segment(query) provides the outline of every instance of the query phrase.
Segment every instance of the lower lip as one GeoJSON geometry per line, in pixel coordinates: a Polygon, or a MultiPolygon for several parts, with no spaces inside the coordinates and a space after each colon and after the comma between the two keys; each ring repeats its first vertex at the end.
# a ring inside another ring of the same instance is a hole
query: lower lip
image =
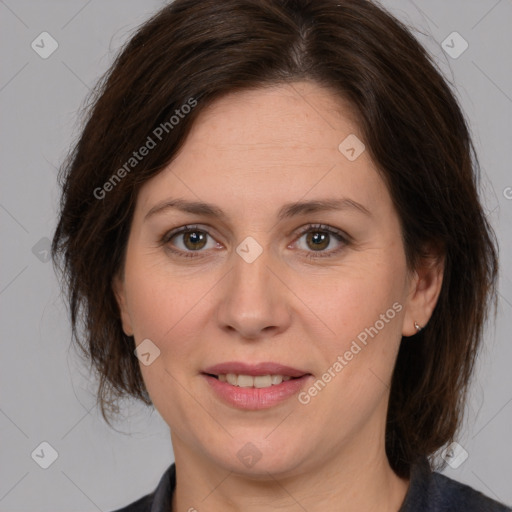
{"type": "Polygon", "coordinates": [[[203,375],[215,394],[225,402],[237,408],[249,410],[258,410],[272,407],[288,399],[299,392],[311,375],[305,375],[299,378],[284,381],[280,384],[264,388],[257,388],[251,387],[247,388],[234,386],[226,382],[221,382],[216,378],[206,374],[203,375]]]}

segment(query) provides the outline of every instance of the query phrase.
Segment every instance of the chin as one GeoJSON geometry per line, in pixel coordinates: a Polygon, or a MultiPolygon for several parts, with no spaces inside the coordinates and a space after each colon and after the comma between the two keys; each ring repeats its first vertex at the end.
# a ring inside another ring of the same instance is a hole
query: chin
{"type": "MultiPolygon", "coordinates": [[[[269,474],[274,476],[281,475],[293,472],[301,463],[298,456],[304,451],[298,445],[296,446],[288,440],[280,439],[274,440],[281,446],[277,446],[264,439],[258,443],[256,435],[255,441],[235,442],[230,449],[223,450],[221,453],[212,454],[212,459],[213,463],[233,473],[256,479],[268,480],[269,474]],[[283,443],[286,443],[286,451],[282,450],[283,443]]],[[[251,439],[251,436],[245,436],[246,439],[251,439]]]]}

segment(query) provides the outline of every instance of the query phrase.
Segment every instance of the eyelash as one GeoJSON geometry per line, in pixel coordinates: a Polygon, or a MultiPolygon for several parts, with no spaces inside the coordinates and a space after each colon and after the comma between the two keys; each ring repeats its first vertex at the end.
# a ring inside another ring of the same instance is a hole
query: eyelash
{"type": "MultiPolygon", "coordinates": [[[[309,224],[297,234],[297,238],[294,240],[299,240],[302,236],[310,232],[318,232],[327,233],[334,236],[337,240],[343,244],[340,248],[328,251],[307,251],[306,258],[311,259],[326,258],[335,256],[350,243],[350,238],[342,232],[329,226],[322,224],[309,224]]],[[[166,245],[176,236],[190,232],[198,231],[204,233],[213,238],[208,232],[197,225],[187,225],[180,228],[165,233],[161,238],[159,242],[159,246],[166,245]]],[[[205,251],[188,251],[176,250],[167,245],[167,250],[181,257],[189,258],[192,257],[203,257],[199,254],[205,251]]]]}

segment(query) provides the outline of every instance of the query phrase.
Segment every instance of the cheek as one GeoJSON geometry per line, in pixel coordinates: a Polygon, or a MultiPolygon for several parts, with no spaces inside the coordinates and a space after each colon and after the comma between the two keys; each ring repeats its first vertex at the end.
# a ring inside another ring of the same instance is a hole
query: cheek
{"type": "Polygon", "coordinates": [[[375,270],[348,274],[336,284],[326,282],[327,294],[319,295],[315,298],[320,318],[329,328],[328,334],[316,338],[313,346],[309,349],[320,364],[316,365],[316,377],[322,381],[313,388],[306,389],[307,395],[303,395],[304,402],[311,399],[312,408],[307,410],[313,417],[319,409],[324,410],[332,417],[332,423],[342,429],[350,430],[363,423],[380,405],[388,392],[394,366],[401,338],[401,319],[404,309],[400,274],[394,274],[391,269],[396,267],[376,266],[375,270]]]}
{"type": "Polygon", "coordinates": [[[355,407],[363,414],[366,406],[368,415],[387,391],[401,339],[402,321],[406,270],[405,261],[399,254],[389,254],[370,265],[351,266],[341,272],[336,280],[324,278],[323,293],[319,293],[320,287],[316,286],[310,305],[329,329],[322,330],[326,335],[315,338],[315,345],[312,351],[321,364],[316,367],[317,373],[324,382],[328,382],[329,391],[317,402],[340,412],[355,407]],[[344,396],[343,402],[336,401],[338,396],[344,396]],[[332,399],[334,406],[328,406],[332,399]]]}
{"type": "Polygon", "coordinates": [[[213,314],[208,292],[213,290],[220,277],[212,272],[197,271],[179,275],[170,271],[170,266],[159,256],[156,263],[142,253],[140,256],[134,255],[131,261],[127,262],[125,278],[130,312],[135,339],[138,344],[148,337],[159,349],[167,367],[184,372],[188,371],[197,360],[192,357],[200,348],[198,343],[207,323],[213,314]]]}
{"type": "Polygon", "coordinates": [[[161,249],[154,249],[147,251],[142,248],[147,242],[143,240],[141,235],[137,236],[133,233],[128,245],[125,266],[125,284],[128,308],[134,331],[135,339],[138,343],[148,337],[158,345],[165,332],[170,330],[184,312],[186,305],[184,300],[193,293],[193,290],[186,294],[180,285],[181,281],[174,279],[170,275],[166,275],[166,269],[162,262],[161,249]]]}
{"type": "Polygon", "coordinates": [[[336,275],[329,274],[306,277],[302,276],[294,285],[298,296],[306,298],[305,302],[318,316],[328,330],[324,331],[336,337],[342,344],[344,340],[353,339],[362,331],[378,322],[378,327],[382,327],[382,320],[387,328],[393,324],[398,326],[397,318],[403,308],[405,275],[405,267],[398,263],[397,259],[388,258],[380,260],[369,265],[348,265],[340,270],[336,275]],[[380,319],[384,314],[384,320],[380,319]]]}

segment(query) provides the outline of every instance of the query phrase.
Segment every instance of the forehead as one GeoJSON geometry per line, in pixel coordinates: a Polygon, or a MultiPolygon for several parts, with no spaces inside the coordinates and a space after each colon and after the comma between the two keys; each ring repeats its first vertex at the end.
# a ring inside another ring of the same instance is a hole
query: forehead
{"type": "Polygon", "coordinates": [[[353,109],[349,103],[335,95],[329,90],[311,82],[299,82],[232,93],[220,98],[204,109],[195,124],[187,140],[187,153],[204,157],[205,152],[225,152],[227,157],[236,157],[236,153],[253,154],[258,155],[252,163],[261,155],[265,155],[266,159],[279,158],[284,154],[290,159],[294,153],[297,160],[309,155],[316,157],[327,151],[338,157],[336,140],[345,133],[359,133],[359,129],[353,109]]]}
{"type": "Polygon", "coordinates": [[[355,160],[351,160],[339,149],[345,140],[362,144],[362,135],[353,110],[349,104],[328,90],[310,82],[302,82],[232,93],[216,100],[198,116],[181,150],[169,166],[145,184],[140,191],[138,205],[143,212],[170,195],[219,203],[228,213],[231,204],[234,216],[241,208],[253,210],[263,206],[318,197],[349,196],[354,200],[369,204],[382,199],[383,183],[367,152],[363,151],[355,160]]]}

